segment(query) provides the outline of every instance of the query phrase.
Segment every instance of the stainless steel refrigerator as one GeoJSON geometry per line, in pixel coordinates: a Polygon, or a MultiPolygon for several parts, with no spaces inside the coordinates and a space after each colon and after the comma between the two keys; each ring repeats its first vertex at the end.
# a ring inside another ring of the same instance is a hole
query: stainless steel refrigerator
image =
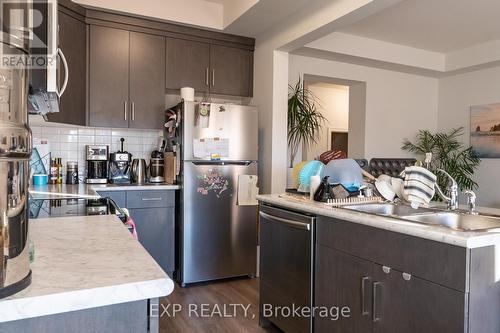
{"type": "Polygon", "coordinates": [[[254,107],[225,104],[213,104],[202,105],[191,102],[181,103],[182,115],[180,140],[181,146],[181,176],[182,188],[180,194],[180,216],[178,244],[179,273],[176,277],[182,286],[193,283],[240,276],[256,276],[257,217],[257,207],[255,202],[242,201],[241,188],[249,184],[244,181],[257,178],[258,150],[258,110],[254,107]]]}

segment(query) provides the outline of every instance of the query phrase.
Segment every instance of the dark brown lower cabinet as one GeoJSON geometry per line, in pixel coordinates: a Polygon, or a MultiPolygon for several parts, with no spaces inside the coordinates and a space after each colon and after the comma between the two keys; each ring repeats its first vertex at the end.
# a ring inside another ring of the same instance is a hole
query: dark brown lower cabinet
{"type": "Polygon", "coordinates": [[[392,269],[386,274],[381,265],[373,264],[373,304],[372,308],[373,332],[378,333],[399,333],[403,332],[412,333],[424,332],[429,333],[444,333],[467,332],[466,323],[467,294],[409,275],[402,276],[405,273],[392,269]]]}
{"type": "MultiPolygon", "coordinates": [[[[471,290],[466,282],[463,291],[453,287],[462,285],[456,281],[468,281],[466,274],[482,285],[482,291],[487,287],[493,288],[487,271],[477,274],[487,267],[484,262],[492,262],[485,253],[478,254],[483,263],[472,272],[461,268],[470,260],[467,250],[462,251],[455,246],[392,232],[332,218],[321,217],[317,217],[316,242],[315,289],[315,306],[338,307],[348,306],[352,312],[350,317],[333,320],[316,316],[314,322],[314,332],[385,333],[473,333],[494,332],[495,322],[490,312],[488,325],[475,324],[482,329],[469,330],[471,309],[476,308],[479,302],[471,303],[471,290]],[[455,278],[450,278],[449,272],[455,270],[455,278]],[[443,266],[439,272],[436,268],[438,263],[443,266]]],[[[499,295],[498,290],[492,295],[499,295]]]]}
{"type": "Polygon", "coordinates": [[[315,305],[319,307],[325,307],[329,309],[339,309],[338,312],[344,307],[349,307],[350,311],[347,318],[340,317],[337,319],[330,316],[326,317],[316,315],[314,324],[315,326],[315,332],[334,333],[357,332],[371,332],[372,328],[372,308],[371,304],[372,294],[372,263],[363,259],[320,245],[316,245],[316,260],[315,283],[316,287],[315,300],[315,305]]]}

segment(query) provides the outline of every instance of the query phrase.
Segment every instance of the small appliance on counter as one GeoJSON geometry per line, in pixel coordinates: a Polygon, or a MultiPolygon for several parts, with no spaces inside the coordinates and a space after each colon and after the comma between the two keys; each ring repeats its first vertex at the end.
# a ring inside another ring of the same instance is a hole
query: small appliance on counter
{"type": "Polygon", "coordinates": [[[162,183],[165,181],[164,174],[164,168],[165,164],[164,157],[164,153],[163,153],[159,151],[153,151],[152,155],[151,156],[149,167],[149,172],[150,176],[149,181],[151,183],[162,183]]]}
{"type": "Polygon", "coordinates": [[[78,162],[72,161],[68,161],[67,164],[66,183],[66,184],[71,185],[75,185],[79,183],[78,162]]]}
{"type": "Polygon", "coordinates": [[[125,139],[121,137],[121,148],[119,151],[110,154],[109,171],[109,183],[116,184],[131,184],[131,168],[132,154],[131,154],[124,150],[124,143],[125,139]]]}
{"type": "Polygon", "coordinates": [[[109,149],[108,145],[87,145],[86,149],[87,171],[86,184],[106,184],[108,180],[108,171],[109,149]]]}
{"type": "Polygon", "coordinates": [[[132,177],[133,183],[140,184],[145,184],[147,181],[147,168],[145,159],[134,159],[132,163],[132,177]]]}
{"type": "Polygon", "coordinates": [[[150,177],[149,182],[152,183],[162,183],[165,181],[164,174],[164,158],[151,158],[149,167],[150,177]]]}

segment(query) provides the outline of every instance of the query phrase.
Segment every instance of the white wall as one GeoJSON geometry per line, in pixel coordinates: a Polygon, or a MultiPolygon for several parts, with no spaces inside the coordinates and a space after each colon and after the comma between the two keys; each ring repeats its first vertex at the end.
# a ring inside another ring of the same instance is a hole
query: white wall
{"type": "MultiPolygon", "coordinates": [[[[438,126],[439,130],[445,130],[457,127],[464,126],[466,130],[466,134],[463,139],[465,143],[469,144],[470,140],[468,133],[470,126],[470,106],[477,105],[496,103],[500,102],[500,67],[486,69],[449,77],[441,79],[439,85],[439,105],[438,126]]],[[[489,207],[500,207],[500,178],[498,175],[500,168],[500,159],[483,159],[477,173],[475,178],[479,185],[478,198],[478,205],[489,207]]]]}
{"type": "Polygon", "coordinates": [[[224,27],[227,27],[257,3],[260,1],[258,0],[223,0],[223,21],[224,27]]]}
{"type": "Polygon", "coordinates": [[[301,11],[280,22],[269,31],[256,38],[256,47],[254,55],[254,97],[252,103],[259,107],[259,183],[262,193],[282,193],[286,187],[287,149],[282,147],[287,140],[286,126],[287,120],[287,109],[288,51],[298,48],[331,32],[337,28],[368,16],[402,0],[339,0],[335,1],[327,0],[313,1],[301,11]]]}
{"type": "Polygon", "coordinates": [[[125,138],[124,149],[132,154],[134,158],[145,158],[148,162],[152,151],[158,148],[159,137],[163,135],[163,131],[159,130],[140,130],[109,128],[105,128],[85,127],[61,124],[37,122],[34,125],[30,116],[31,128],[34,139],[46,140],[50,143],[51,154],[52,158],[61,158],[64,170],[64,177],[66,173],[66,162],[71,161],[78,162],[80,176],[84,178],[86,165],[85,146],[96,144],[109,146],[110,153],[120,149],[120,138],[125,138]]]}
{"type": "Polygon", "coordinates": [[[289,78],[297,78],[299,74],[308,74],[366,82],[366,110],[365,157],[369,159],[373,157],[401,157],[409,155],[401,150],[401,143],[404,138],[413,138],[418,129],[436,130],[437,126],[438,102],[438,79],[363,66],[295,55],[291,55],[289,63],[289,78]]]}
{"type": "Polygon", "coordinates": [[[307,149],[305,156],[306,161],[316,158],[322,153],[330,149],[329,136],[329,128],[342,131],[348,131],[349,113],[349,87],[331,84],[315,83],[308,85],[308,89],[317,97],[317,109],[326,119],[320,134],[318,142],[307,149]]]}
{"type": "Polygon", "coordinates": [[[438,71],[445,71],[445,54],[441,53],[424,50],[387,42],[338,32],[335,32],[310,43],[305,46],[309,48],[316,49],[375,60],[397,64],[422,68],[438,71]]]}

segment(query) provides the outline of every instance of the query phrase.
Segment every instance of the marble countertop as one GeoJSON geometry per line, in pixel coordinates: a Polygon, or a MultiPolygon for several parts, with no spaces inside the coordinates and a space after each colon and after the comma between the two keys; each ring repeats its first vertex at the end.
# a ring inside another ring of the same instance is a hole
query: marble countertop
{"type": "Polygon", "coordinates": [[[174,290],[174,283],[140,244],[131,235],[120,220],[114,214],[105,216],[69,217],[30,220],[30,236],[34,245],[35,259],[31,266],[32,272],[32,282],[30,286],[13,296],[0,300],[0,322],[15,320],[80,310],[121,303],[166,296],[174,290]]]}
{"type": "MultiPolygon", "coordinates": [[[[500,232],[468,231],[457,231],[444,227],[420,224],[388,217],[378,216],[370,214],[352,211],[336,207],[331,207],[319,202],[315,202],[305,198],[300,198],[287,194],[259,195],[256,198],[261,202],[280,206],[282,207],[328,217],[337,218],[352,222],[423,238],[468,248],[474,248],[493,245],[500,245],[500,232]]],[[[491,214],[499,211],[494,209],[488,209],[483,212],[491,214]]]]}
{"type": "Polygon", "coordinates": [[[180,188],[180,185],[158,184],[133,184],[127,185],[105,184],[82,184],[74,185],[58,184],[56,185],[34,186],[30,187],[29,192],[34,199],[56,199],[72,197],[91,198],[99,198],[97,191],[111,191],[150,190],[176,190],[180,188]]]}

